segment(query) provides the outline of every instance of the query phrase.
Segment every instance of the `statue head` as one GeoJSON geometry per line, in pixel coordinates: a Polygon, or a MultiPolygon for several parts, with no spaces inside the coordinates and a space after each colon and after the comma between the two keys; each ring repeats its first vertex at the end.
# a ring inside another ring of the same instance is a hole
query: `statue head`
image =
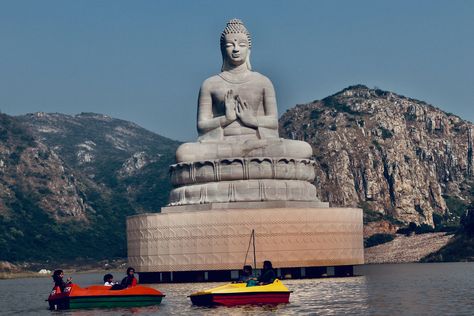
{"type": "Polygon", "coordinates": [[[227,24],[220,37],[220,46],[223,60],[222,71],[227,70],[245,63],[248,70],[251,70],[250,59],[251,39],[250,34],[240,19],[231,19],[227,24]]]}

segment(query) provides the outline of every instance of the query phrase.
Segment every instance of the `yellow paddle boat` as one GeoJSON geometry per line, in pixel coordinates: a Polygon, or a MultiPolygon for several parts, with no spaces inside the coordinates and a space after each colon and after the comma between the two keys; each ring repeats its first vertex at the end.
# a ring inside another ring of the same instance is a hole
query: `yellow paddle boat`
{"type": "Polygon", "coordinates": [[[247,283],[232,283],[217,287],[207,290],[194,293],[189,296],[194,305],[206,306],[217,305],[231,306],[247,304],[260,304],[258,305],[275,304],[288,303],[291,291],[276,278],[273,283],[267,285],[253,286],[247,287],[247,283]]]}

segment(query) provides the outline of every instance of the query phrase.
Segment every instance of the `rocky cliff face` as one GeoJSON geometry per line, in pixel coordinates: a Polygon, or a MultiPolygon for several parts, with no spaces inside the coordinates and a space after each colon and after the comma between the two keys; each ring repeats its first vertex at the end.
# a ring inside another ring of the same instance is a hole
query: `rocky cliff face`
{"type": "Polygon", "coordinates": [[[39,207],[47,211],[58,222],[70,220],[79,221],[87,221],[87,211],[93,209],[83,200],[83,195],[80,188],[82,184],[75,177],[72,170],[68,168],[57,154],[41,141],[35,139],[30,131],[26,129],[16,120],[5,115],[0,115],[0,213],[7,217],[11,216],[11,203],[15,201],[18,195],[35,195],[39,207]]]}
{"type": "Polygon", "coordinates": [[[433,214],[439,214],[445,221],[456,220],[456,215],[447,206],[447,200],[454,199],[463,203],[472,197],[473,155],[472,151],[473,127],[471,123],[423,102],[389,92],[358,85],[350,87],[325,99],[297,106],[284,113],[280,120],[280,134],[284,137],[307,141],[313,146],[314,157],[317,162],[317,179],[316,184],[321,199],[334,205],[355,206],[362,206],[366,213],[377,213],[388,216],[405,223],[413,222],[434,225],[433,214]]]}
{"type": "Polygon", "coordinates": [[[167,202],[169,189],[168,167],[174,160],[174,152],[179,143],[152,133],[132,123],[96,114],[83,114],[75,116],[56,114],[37,113],[18,117],[11,117],[0,113],[0,260],[64,260],[76,258],[107,258],[125,255],[125,216],[143,212],[156,212],[167,202]]]}
{"type": "Polygon", "coordinates": [[[131,122],[112,118],[108,116],[94,113],[83,113],[74,116],[55,113],[50,114],[41,112],[18,117],[32,132],[35,137],[54,149],[65,162],[75,170],[88,178],[110,194],[126,199],[126,203],[137,212],[154,211],[159,211],[160,207],[167,203],[170,186],[168,176],[168,166],[174,162],[175,151],[179,143],[146,130],[131,122]]]}

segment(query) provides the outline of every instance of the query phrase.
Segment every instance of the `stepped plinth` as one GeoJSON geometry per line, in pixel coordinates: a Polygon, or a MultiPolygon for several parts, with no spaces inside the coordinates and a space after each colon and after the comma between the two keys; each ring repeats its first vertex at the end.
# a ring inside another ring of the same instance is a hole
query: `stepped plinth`
{"type": "Polygon", "coordinates": [[[128,262],[140,272],[141,281],[157,282],[230,279],[238,275],[236,271],[242,268],[249,243],[250,232],[255,229],[257,261],[269,260],[285,274],[290,274],[294,277],[316,276],[324,273],[326,267],[339,267],[334,270],[344,275],[352,273],[352,265],[363,264],[362,210],[355,208],[333,208],[318,199],[314,185],[315,173],[311,146],[305,142],[280,138],[278,134],[278,119],[275,92],[269,78],[251,70],[249,58],[251,41],[249,33],[240,20],[230,20],[221,36],[221,49],[223,56],[222,72],[204,81],[199,94],[198,109],[198,142],[181,144],[176,153],[177,164],[170,166],[171,183],[175,186],[170,193],[169,204],[158,213],[131,216],[127,220],[128,262]]]}

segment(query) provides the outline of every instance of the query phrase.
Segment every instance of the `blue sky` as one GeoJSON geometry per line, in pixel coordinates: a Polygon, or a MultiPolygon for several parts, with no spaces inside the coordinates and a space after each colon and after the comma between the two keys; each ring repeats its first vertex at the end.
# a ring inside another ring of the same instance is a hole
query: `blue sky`
{"type": "Polygon", "coordinates": [[[294,105],[325,97],[353,84],[366,84],[422,100],[474,122],[474,1],[197,1],[47,1],[0,1],[0,111],[13,115],[39,111],[68,113],[95,112],[132,121],[148,129],[168,137],[181,140],[193,140],[196,136],[195,126],[197,93],[202,80],[220,71],[219,36],[227,20],[236,17],[243,20],[252,35],[252,67],[269,77],[275,85],[280,114],[294,105]]]}

